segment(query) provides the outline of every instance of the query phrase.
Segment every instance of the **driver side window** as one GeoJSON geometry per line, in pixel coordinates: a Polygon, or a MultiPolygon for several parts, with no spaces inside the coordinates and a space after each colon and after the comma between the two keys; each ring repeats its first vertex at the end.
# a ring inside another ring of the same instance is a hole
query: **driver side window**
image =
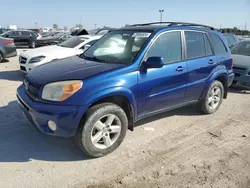
{"type": "Polygon", "coordinates": [[[157,38],[151,46],[147,53],[146,58],[146,59],[150,57],[162,57],[164,61],[164,64],[168,64],[181,61],[182,59],[182,47],[181,32],[179,31],[176,31],[172,32],[168,32],[161,35],[157,38]]]}

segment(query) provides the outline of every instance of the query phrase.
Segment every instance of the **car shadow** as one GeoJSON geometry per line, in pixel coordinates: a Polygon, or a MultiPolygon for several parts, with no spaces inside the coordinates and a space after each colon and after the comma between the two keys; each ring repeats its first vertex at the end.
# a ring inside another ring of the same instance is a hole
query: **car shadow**
{"type": "Polygon", "coordinates": [[[230,93],[241,94],[250,94],[250,90],[247,90],[235,87],[230,87],[229,90],[230,93]]]}
{"type": "Polygon", "coordinates": [[[18,105],[17,101],[11,101],[8,105],[0,108],[0,129],[1,127],[0,136],[0,162],[25,162],[33,160],[52,161],[69,161],[88,160],[89,158],[82,153],[75,145],[72,139],[61,138],[49,136],[39,132],[25,119],[18,105]]]}
{"type": "Polygon", "coordinates": [[[158,120],[173,116],[190,116],[205,115],[201,113],[197,110],[197,109],[196,105],[191,105],[184,107],[169,111],[165,112],[155,115],[148,117],[139,121],[135,123],[135,127],[140,126],[144,124],[150,123],[158,120]]]}
{"type": "Polygon", "coordinates": [[[7,59],[3,59],[0,63],[8,63],[10,61],[7,59]]]}
{"type": "Polygon", "coordinates": [[[23,81],[24,77],[25,77],[25,73],[22,72],[18,70],[14,70],[10,71],[6,71],[0,72],[0,80],[3,79],[13,81],[23,81]]]}

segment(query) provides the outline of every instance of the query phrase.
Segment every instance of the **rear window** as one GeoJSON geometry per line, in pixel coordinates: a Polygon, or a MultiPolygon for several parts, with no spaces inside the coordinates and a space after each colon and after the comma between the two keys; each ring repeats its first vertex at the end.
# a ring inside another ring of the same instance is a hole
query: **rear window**
{"type": "Polygon", "coordinates": [[[86,39],[87,38],[73,37],[57,45],[59,46],[69,48],[73,48],[84,42],[86,39]]]}
{"type": "Polygon", "coordinates": [[[26,31],[21,31],[21,35],[24,36],[30,36],[30,32],[26,31]]]}
{"type": "Polygon", "coordinates": [[[211,33],[209,33],[209,35],[211,39],[213,46],[212,44],[215,54],[218,55],[227,53],[227,49],[225,45],[221,39],[220,37],[215,34],[211,33]]]}
{"type": "Polygon", "coordinates": [[[234,54],[249,56],[250,56],[250,41],[244,41],[239,43],[237,45],[231,49],[231,53],[234,54]]]}

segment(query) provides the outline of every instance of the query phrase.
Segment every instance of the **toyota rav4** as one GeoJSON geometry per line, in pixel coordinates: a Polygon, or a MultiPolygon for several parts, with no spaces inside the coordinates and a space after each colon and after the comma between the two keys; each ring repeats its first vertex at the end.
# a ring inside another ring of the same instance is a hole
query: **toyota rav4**
{"type": "Polygon", "coordinates": [[[83,54],[43,65],[29,72],[26,76],[24,82],[17,90],[17,98],[22,110],[29,121],[40,131],[49,135],[65,137],[74,137],[77,144],[86,154],[92,157],[99,157],[111,153],[122,143],[128,129],[133,130],[135,122],[143,118],[187,105],[196,103],[201,111],[206,114],[211,114],[217,111],[221,104],[223,99],[227,98],[228,88],[234,79],[232,56],[223,36],[219,31],[209,26],[189,23],[175,22],[165,22],[163,23],[156,23],[140,24],[111,31],[92,46],[83,54]]]}

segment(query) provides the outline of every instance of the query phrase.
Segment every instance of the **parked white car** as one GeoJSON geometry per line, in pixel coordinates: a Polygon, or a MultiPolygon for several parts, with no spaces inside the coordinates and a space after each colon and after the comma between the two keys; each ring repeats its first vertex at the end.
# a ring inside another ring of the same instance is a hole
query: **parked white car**
{"type": "Polygon", "coordinates": [[[73,37],[57,45],[47,46],[29,50],[21,53],[19,57],[20,70],[26,73],[36,67],[52,61],[54,60],[61,59],[68,57],[82,54],[87,48],[93,44],[102,37],[100,36],[94,36],[84,35],[86,36],[81,36],[73,37]]]}

